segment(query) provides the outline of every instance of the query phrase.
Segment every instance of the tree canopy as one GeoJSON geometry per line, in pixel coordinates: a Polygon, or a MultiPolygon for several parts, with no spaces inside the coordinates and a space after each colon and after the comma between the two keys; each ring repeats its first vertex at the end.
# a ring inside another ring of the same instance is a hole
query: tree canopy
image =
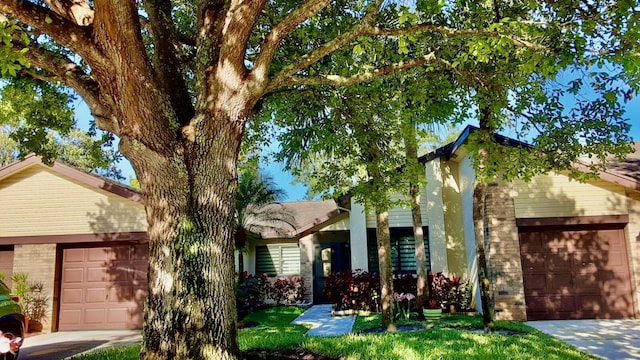
{"type": "MultiPolygon", "coordinates": [[[[570,163],[580,151],[624,153],[628,124],[619,110],[624,99],[637,94],[640,69],[638,7],[634,1],[601,2],[595,1],[416,1],[404,6],[393,1],[373,0],[199,0],[29,1],[0,0],[0,75],[18,75],[71,87],[88,105],[98,128],[120,137],[120,152],[132,162],[145,201],[149,241],[149,291],[146,301],[142,359],[238,359],[233,274],[233,236],[238,156],[246,130],[259,138],[263,131],[254,115],[270,109],[268,102],[288,93],[308,92],[316,88],[354,85],[420,66],[433,74],[449,72],[471,101],[460,101],[460,107],[475,102],[478,109],[491,109],[494,130],[516,124],[539,135],[530,135],[548,163],[560,167],[570,163]],[[563,93],[590,86],[599,101],[580,102],[570,109],[558,104],[563,93]],[[586,75],[578,83],[553,87],[564,70],[586,75]],[[389,42],[394,42],[397,56],[377,51],[389,42]]],[[[304,111],[305,102],[288,104],[304,111]]],[[[24,141],[37,147],[39,141],[24,141]]]]}
{"type": "Polygon", "coordinates": [[[56,159],[88,171],[117,180],[124,180],[117,163],[122,157],[115,148],[112,134],[104,133],[92,127],[88,131],[77,128],[71,103],[75,100],[75,96],[67,90],[58,85],[21,77],[3,85],[0,92],[0,166],[3,166],[28,154],[34,152],[41,156],[45,162],[49,163],[56,159]]]}

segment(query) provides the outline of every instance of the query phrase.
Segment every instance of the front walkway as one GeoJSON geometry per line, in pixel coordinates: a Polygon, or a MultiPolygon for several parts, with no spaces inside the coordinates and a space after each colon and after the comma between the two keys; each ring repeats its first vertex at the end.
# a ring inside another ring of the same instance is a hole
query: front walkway
{"type": "Polygon", "coordinates": [[[305,334],[308,336],[327,337],[344,335],[350,333],[355,321],[355,316],[331,316],[332,305],[314,305],[294,320],[293,320],[292,324],[299,325],[310,325],[313,327],[305,334]]]}
{"type": "Polygon", "coordinates": [[[640,320],[627,319],[625,320],[566,320],[534,321],[526,322],[526,325],[530,326],[567,343],[583,351],[605,359],[640,359],[640,320]]]}

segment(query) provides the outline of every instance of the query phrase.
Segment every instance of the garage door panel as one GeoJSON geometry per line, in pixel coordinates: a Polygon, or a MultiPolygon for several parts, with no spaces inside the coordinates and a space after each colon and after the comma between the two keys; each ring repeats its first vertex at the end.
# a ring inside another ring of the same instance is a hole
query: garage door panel
{"type": "Polygon", "coordinates": [[[97,267],[93,266],[86,269],[86,277],[85,281],[93,283],[98,282],[104,282],[108,281],[108,275],[106,270],[102,267],[97,267]]]}
{"type": "Polygon", "coordinates": [[[556,312],[574,312],[576,309],[575,296],[550,296],[551,309],[556,312]]]}
{"type": "Polygon", "coordinates": [[[598,278],[596,274],[579,274],[574,276],[574,289],[577,294],[584,294],[599,293],[601,290],[601,283],[598,278]]]}
{"type": "Polygon", "coordinates": [[[130,315],[129,313],[130,311],[128,307],[123,307],[121,308],[110,308],[108,311],[108,319],[110,323],[123,323],[123,324],[127,323],[130,319],[130,315]]]}
{"type": "Polygon", "coordinates": [[[104,303],[106,298],[106,293],[105,289],[101,287],[102,288],[90,288],[86,289],[85,294],[85,302],[90,303],[104,303]]]}
{"type": "Polygon", "coordinates": [[[523,277],[525,282],[531,285],[524,289],[526,295],[536,296],[540,294],[546,294],[547,289],[546,280],[546,274],[524,274],[523,277]]]}
{"type": "Polygon", "coordinates": [[[84,249],[67,249],[64,254],[65,256],[65,262],[69,264],[72,263],[81,263],[85,262],[84,254],[84,249]]]}
{"type": "Polygon", "coordinates": [[[101,309],[91,308],[89,309],[85,309],[84,315],[84,322],[88,324],[100,324],[105,323],[106,318],[105,313],[105,309],[101,309]]]}
{"type": "Polygon", "coordinates": [[[135,246],[127,245],[125,246],[88,248],[78,249],[64,249],[63,255],[61,291],[59,325],[59,330],[138,329],[142,327],[142,314],[146,292],[146,272],[148,247],[144,245],[135,246]]]}
{"type": "Polygon", "coordinates": [[[571,267],[571,262],[572,260],[568,253],[550,253],[545,256],[547,270],[549,271],[558,272],[569,271],[571,267]]]}
{"type": "Polygon", "coordinates": [[[109,295],[107,301],[112,304],[115,304],[127,302],[133,299],[133,291],[131,286],[126,285],[122,286],[111,287],[109,290],[109,295]]]}
{"type": "Polygon", "coordinates": [[[94,248],[90,249],[86,249],[86,254],[88,263],[89,262],[103,262],[105,263],[110,260],[112,260],[115,258],[111,258],[107,255],[111,253],[105,248],[94,248]]]}
{"type": "Polygon", "coordinates": [[[84,278],[84,269],[82,268],[68,268],[63,270],[62,274],[62,281],[68,283],[82,283],[84,278]]]}
{"type": "Polygon", "coordinates": [[[64,319],[65,323],[69,324],[71,326],[81,324],[82,314],[83,310],[79,309],[66,309],[60,311],[60,319],[64,319]]]}
{"type": "Polygon", "coordinates": [[[527,253],[541,252],[544,248],[542,239],[541,238],[540,233],[526,233],[521,235],[521,246],[523,250],[527,253]]]}
{"type": "Polygon", "coordinates": [[[571,274],[558,273],[548,274],[547,286],[547,290],[548,294],[558,296],[566,296],[572,294],[573,284],[573,280],[571,274]]]}
{"type": "Polygon", "coordinates": [[[83,288],[73,289],[65,288],[67,289],[63,289],[61,296],[62,300],[61,302],[65,304],[78,304],[83,302],[83,288]]]}
{"type": "Polygon", "coordinates": [[[547,304],[548,297],[544,296],[526,296],[527,310],[531,312],[545,312],[547,311],[548,303],[547,304]]]}
{"type": "Polygon", "coordinates": [[[534,252],[532,253],[528,253],[522,257],[521,255],[521,260],[523,268],[523,272],[527,273],[532,272],[538,272],[546,270],[544,253],[538,252],[534,252]]]}
{"type": "Polygon", "coordinates": [[[623,229],[602,225],[603,229],[594,229],[593,223],[587,231],[574,226],[559,230],[549,230],[541,226],[520,231],[522,265],[527,315],[530,320],[591,318],[618,318],[633,317],[634,313],[629,268],[626,252],[625,238],[623,229]],[[544,262],[547,277],[543,287],[542,275],[539,271],[541,258],[544,262]],[[546,244],[532,246],[533,239],[545,238],[546,244]]]}

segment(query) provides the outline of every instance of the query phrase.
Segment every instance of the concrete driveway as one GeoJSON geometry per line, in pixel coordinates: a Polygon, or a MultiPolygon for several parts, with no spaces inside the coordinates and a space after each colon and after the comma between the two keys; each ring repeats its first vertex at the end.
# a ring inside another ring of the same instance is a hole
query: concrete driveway
{"type": "Polygon", "coordinates": [[[76,355],[106,347],[135,344],[141,342],[141,332],[138,330],[116,330],[112,331],[72,331],[30,336],[26,338],[20,352],[20,360],[58,360],[67,358],[76,355]]]}
{"type": "Polygon", "coordinates": [[[626,319],[628,320],[579,320],[537,321],[527,322],[526,324],[563,341],[583,351],[605,359],[640,359],[640,320],[626,319]]]}

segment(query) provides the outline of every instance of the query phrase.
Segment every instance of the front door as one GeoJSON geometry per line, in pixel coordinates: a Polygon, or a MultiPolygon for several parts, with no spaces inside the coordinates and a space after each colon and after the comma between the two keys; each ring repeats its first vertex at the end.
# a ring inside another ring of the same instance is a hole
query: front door
{"type": "Polygon", "coordinates": [[[313,271],[314,280],[313,289],[313,300],[315,304],[326,303],[327,300],[324,294],[324,289],[325,279],[330,276],[332,272],[350,271],[350,251],[348,243],[328,243],[324,244],[316,244],[315,251],[313,271]]]}

